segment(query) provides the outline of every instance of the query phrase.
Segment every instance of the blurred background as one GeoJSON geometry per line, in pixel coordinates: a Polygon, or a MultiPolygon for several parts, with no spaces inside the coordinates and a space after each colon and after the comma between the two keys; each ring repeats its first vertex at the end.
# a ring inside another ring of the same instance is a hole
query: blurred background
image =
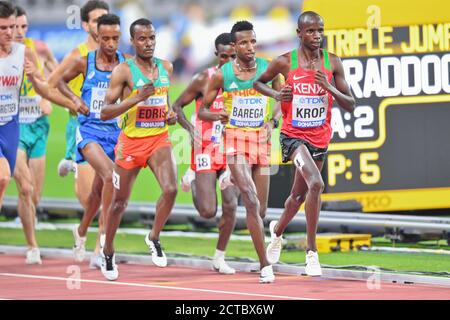
{"type": "MultiPolygon", "coordinates": [[[[264,54],[269,56],[273,56],[284,50],[295,46],[295,25],[303,2],[295,0],[256,1],[258,0],[240,1],[236,0],[222,1],[203,0],[197,1],[175,0],[171,1],[157,0],[108,0],[113,12],[121,16],[123,33],[122,42],[122,51],[131,52],[129,41],[129,27],[133,21],[144,16],[150,18],[157,30],[158,41],[156,55],[174,62],[175,75],[181,77],[188,77],[211,63],[214,57],[214,39],[220,34],[229,30],[236,21],[244,19],[251,20],[257,31],[258,41],[264,54]]],[[[43,40],[50,46],[58,60],[62,59],[69,49],[75,47],[85,39],[85,31],[78,29],[68,29],[66,23],[70,14],[76,10],[76,6],[81,7],[85,1],[81,0],[76,1],[34,0],[18,0],[12,1],[24,7],[30,12],[30,37],[43,40]]]]}

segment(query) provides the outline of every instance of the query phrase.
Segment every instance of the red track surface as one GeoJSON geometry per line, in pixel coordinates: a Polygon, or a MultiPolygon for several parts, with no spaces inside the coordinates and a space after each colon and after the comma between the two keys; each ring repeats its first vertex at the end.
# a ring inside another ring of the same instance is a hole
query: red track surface
{"type": "Polygon", "coordinates": [[[318,299],[344,299],[348,300],[369,299],[450,299],[450,288],[446,287],[381,283],[381,289],[369,290],[365,281],[302,277],[277,273],[276,283],[263,285],[258,283],[258,274],[240,273],[231,276],[218,274],[210,270],[170,266],[163,269],[152,266],[124,264],[119,264],[120,278],[114,282],[106,281],[99,270],[90,270],[86,262],[79,265],[81,280],[79,289],[71,289],[78,283],[73,281],[73,272],[68,269],[70,265],[75,265],[72,261],[61,259],[45,259],[42,266],[26,266],[24,257],[18,256],[0,255],[0,299],[16,299],[69,300],[73,299],[88,300],[120,299],[179,300],[223,300],[318,299]]]}

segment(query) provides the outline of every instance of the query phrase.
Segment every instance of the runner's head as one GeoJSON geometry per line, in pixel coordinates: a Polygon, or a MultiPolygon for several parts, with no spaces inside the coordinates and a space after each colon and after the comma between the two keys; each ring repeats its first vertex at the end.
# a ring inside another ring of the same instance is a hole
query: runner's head
{"type": "Polygon", "coordinates": [[[97,22],[99,17],[109,13],[109,6],[106,2],[102,1],[94,0],[89,0],[81,9],[81,17],[83,28],[86,32],[90,34],[91,37],[97,41],[97,34],[98,36],[97,27],[97,22]]]}
{"type": "Polygon", "coordinates": [[[22,43],[24,43],[26,35],[27,34],[29,25],[28,24],[28,20],[27,15],[25,11],[22,7],[18,6],[15,7],[16,13],[16,28],[14,36],[14,41],[22,43]]]}
{"type": "Polygon", "coordinates": [[[99,49],[107,55],[110,56],[114,56],[118,48],[121,34],[120,29],[120,19],[117,15],[111,14],[107,14],[102,16],[98,20],[98,37],[99,49]]]}
{"type": "Polygon", "coordinates": [[[318,14],[312,11],[307,11],[302,13],[298,19],[298,24],[297,33],[299,40],[300,38],[301,45],[311,50],[316,50],[321,48],[324,37],[324,21],[322,17],[318,14]]]}
{"type": "Polygon", "coordinates": [[[235,59],[236,55],[234,47],[232,45],[231,33],[222,33],[216,38],[215,43],[215,50],[216,48],[215,54],[218,58],[219,63],[219,67],[223,65],[232,59],[235,59]]]}
{"type": "Polygon", "coordinates": [[[155,29],[151,21],[147,19],[139,19],[132,23],[130,30],[131,42],[135,50],[137,56],[143,59],[151,59],[153,56],[156,44],[156,36],[155,29]]]}
{"type": "Polygon", "coordinates": [[[256,48],[256,35],[254,31],[253,26],[250,22],[246,21],[239,21],[233,25],[232,29],[230,33],[236,52],[238,59],[244,62],[250,62],[255,60],[256,48]]]}
{"type": "Polygon", "coordinates": [[[7,45],[11,45],[14,39],[14,35],[16,23],[16,12],[14,6],[10,2],[6,1],[0,1],[0,45],[3,46],[7,45]]]}

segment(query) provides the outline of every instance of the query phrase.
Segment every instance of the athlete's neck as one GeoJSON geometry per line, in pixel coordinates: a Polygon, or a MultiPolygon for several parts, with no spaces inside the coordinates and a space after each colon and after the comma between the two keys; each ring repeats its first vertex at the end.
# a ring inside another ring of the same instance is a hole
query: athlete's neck
{"type": "Polygon", "coordinates": [[[105,52],[100,49],[97,52],[97,60],[108,64],[115,64],[118,60],[117,54],[115,52],[113,55],[109,55],[105,52]]]}
{"type": "Polygon", "coordinates": [[[93,36],[89,34],[89,35],[85,43],[89,51],[92,51],[97,49],[99,45],[98,45],[97,41],[93,38],[93,36]]]}
{"type": "Polygon", "coordinates": [[[300,54],[302,58],[305,62],[312,63],[314,63],[318,61],[321,57],[320,49],[312,50],[309,49],[304,46],[301,46],[299,49],[300,54]]]}
{"type": "Polygon", "coordinates": [[[153,56],[149,58],[144,58],[136,55],[134,58],[135,62],[140,66],[148,70],[152,69],[154,66],[155,65],[153,56]]]}
{"type": "Polygon", "coordinates": [[[0,57],[6,57],[10,55],[12,51],[12,44],[7,44],[9,45],[0,45],[0,57]]]}
{"type": "Polygon", "coordinates": [[[237,67],[237,69],[241,72],[250,72],[254,71],[257,67],[256,58],[253,60],[247,61],[243,61],[238,58],[236,58],[235,63],[237,67]]]}

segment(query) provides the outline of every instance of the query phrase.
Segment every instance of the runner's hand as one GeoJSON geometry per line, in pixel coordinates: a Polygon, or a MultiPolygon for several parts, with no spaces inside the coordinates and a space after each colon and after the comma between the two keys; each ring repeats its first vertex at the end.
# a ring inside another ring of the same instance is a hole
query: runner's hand
{"type": "Polygon", "coordinates": [[[202,145],[202,136],[200,132],[197,128],[192,128],[194,129],[189,130],[189,134],[191,139],[191,143],[195,146],[193,147],[200,148],[202,145]]]}
{"type": "Polygon", "coordinates": [[[90,112],[89,108],[86,105],[82,99],[78,97],[77,97],[72,100],[76,108],[76,110],[75,110],[78,114],[82,114],[88,116],[90,112]]]}
{"type": "Polygon", "coordinates": [[[138,102],[144,101],[155,93],[155,88],[153,82],[150,83],[145,85],[137,90],[137,94],[136,97],[138,100],[138,102]]]}
{"type": "Polygon", "coordinates": [[[38,70],[34,63],[28,59],[26,58],[25,57],[24,71],[28,78],[32,78],[35,76],[38,71],[38,70]]]}
{"type": "Polygon", "coordinates": [[[177,114],[172,110],[170,110],[167,114],[166,120],[169,125],[172,126],[176,124],[178,120],[177,114]]]}
{"type": "Polygon", "coordinates": [[[285,86],[284,85],[278,94],[278,95],[276,98],[277,101],[286,102],[291,102],[293,99],[293,90],[291,85],[287,84],[285,86]]]}
{"type": "Polygon", "coordinates": [[[229,117],[228,113],[224,110],[221,110],[221,111],[217,113],[218,117],[218,119],[217,120],[221,122],[221,123],[225,125],[226,124],[229,122],[229,117]]]}
{"type": "Polygon", "coordinates": [[[329,91],[331,87],[331,85],[328,80],[327,76],[323,71],[319,70],[317,70],[315,74],[315,79],[316,83],[320,85],[324,90],[329,91]]]}
{"type": "Polygon", "coordinates": [[[265,123],[262,129],[267,132],[267,142],[269,142],[271,141],[271,137],[273,128],[273,122],[271,121],[269,121],[265,123]]]}

